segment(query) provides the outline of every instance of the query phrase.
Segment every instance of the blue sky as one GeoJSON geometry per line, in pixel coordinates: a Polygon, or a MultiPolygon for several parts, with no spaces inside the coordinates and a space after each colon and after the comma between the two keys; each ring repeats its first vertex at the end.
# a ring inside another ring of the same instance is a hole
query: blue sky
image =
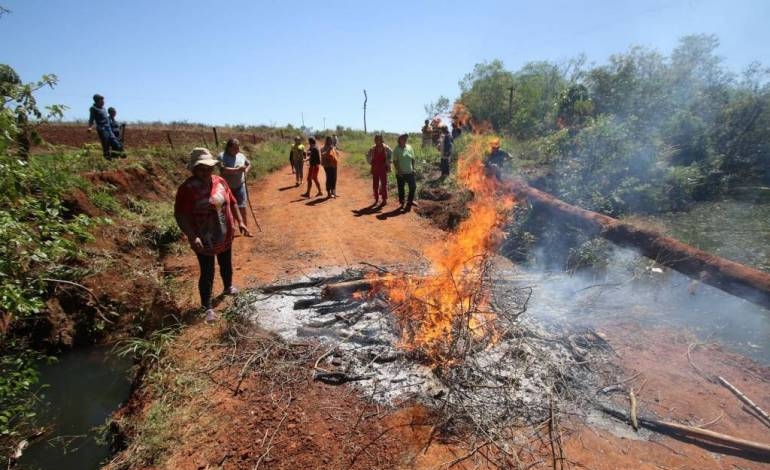
{"type": "Polygon", "coordinates": [[[560,63],[584,53],[590,63],[603,64],[612,53],[624,52],[632,45],[643,45],[668,55],[682,35],[701,33],[716,34],[722,43],[718,51],[731,71],[739,72],[753,60],[770,66],[770,1],[763,0],[505,1],[403,1],[375,2],[332,0],[324,2],[276,1],[48,0],[0,0],[12,12],[0,17],[0,61],[12,65],[25,81],[32,81],[47,73],[56,73],[60,81],[55,90],[40,93],[41,104],[60,103],[70,107],[66,119],[86,119],[93,93],[103,93],[109,106],[117,107],[119,120],[204,122],[213,125],[236,124],[299,125],[303,123],[317,129],[339,125],[362,129],[363,88],[368,91],[368,130],[415,131],[425,117],[423,106],[441,95],[454,99],[459,93],[458,81],[477,63],[499,58],[513,72],[529,61],[545,60],[560,63]]]}

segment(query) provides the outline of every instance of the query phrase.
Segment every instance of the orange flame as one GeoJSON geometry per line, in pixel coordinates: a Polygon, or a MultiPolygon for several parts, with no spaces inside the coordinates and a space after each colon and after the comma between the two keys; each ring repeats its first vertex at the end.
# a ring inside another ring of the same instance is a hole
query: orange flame
{"type": "Polygon", "coordinates": [[[493,328],[494,315],[488,309],[488,289],[485,283],[484,275],[489,266],[489,259],[504,238],[503,226],[508,222],[515,201],[512,196],[500,193],[497,180],[486,176],[482,159],[488,147],[488,138],[474,135],[458,161],[458,180],[474,194],[468,208],[470,215],[445,242],[432,245],[426,249],[426,255],[431,262],[433,274],[422,279],[403,275],[386,281],[387,296],[396,306],[394,310],[402,331],[401,346],[407,349],[423,351],[433,363],[448,363],[459,357],[470,347],[484,338],[493,339],[495,335],[493,328]]]}

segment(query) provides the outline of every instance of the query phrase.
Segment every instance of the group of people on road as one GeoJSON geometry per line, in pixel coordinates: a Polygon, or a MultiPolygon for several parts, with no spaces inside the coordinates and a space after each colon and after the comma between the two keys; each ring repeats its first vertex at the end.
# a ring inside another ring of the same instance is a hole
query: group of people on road
{"type": "MultiPolygon", "coordinates": [[[[195,148],[190,152],[188,165],[191,175],[177,190],[174,209],[175,219],[197,257],[200,270],[198,289],[206,320],[210,322],[217,319],[212,296],[216,263],[218,263],[224,288],[222,295],[235,295],[239,290],[233,285],[232,244],[236,234],[251,236],[247,220],[248,192],[246,188],[246,177],[251,167],[250,161],[241,151],[238,139],[229,139],[222,153],[216,159],[206,148],[195,148]],[[214,174],[214,167],[219,167],[219,175],[214,174]]],[[[416,180],[415,168],[416,156],[412,146],[408,144],[409,135],[405,133],[398,136],[396,148],[386,146],[382,134],[374,135],[374,145],[366,152],[366,160],[371,168],[373,207],[384,207],[388,201],[388,179],[391,169],[395,173],[399,206],[396,211],[408,212],[415,206],[416,180]]],[[[324,167],[326,198],[337,198],[337,176],[340,154],[332,137],[327,135],[320,149],[314,136],[307,139],[307,149],[299,136],[295,138],[289,152],[289,160],[295,179],[295,187],[300,187],[305,180],[307,187],[301,197],[309,197],[314,184],[317,191],[315,198],[323,195],[319,179],[320,168],[324,167]],[[307,171],[304,179],[306,162],[307,171]]],[[[500,148],[500,139],[493,139],[490,144],[491,150],[484,162],[488,176],[500,179],[510,163],[510,156],[500,148]]],[[[442,176],[449,175],[449,162],[452,152],[452,137],[443,129],[440,164],[442,176]]]]}
{"type": "Polygon", "coordinates": [[[294,142],[289,152],[289,160],[292,172],[295,176],[295,186],[299,187],[303,180],[305,162],[308,162],[307,181],[307,188],[302,197],[310,197],[311,190],[314,182],[317,190],[315,197],[324,195],[318,178],[321,166],[325,170],[325,186],[327,198],[338,198],[336,189],[337,177],[337,170],[339,162],[339,153],[336,143],[336,136],[326,136],[323,146],[319,149],[315,138],[311,136],[308,140],[309,148],[306,150],[300,137],[295,137],[294,142]]]}
{"type": "Polygon", "coordinates": [[[117,111],[112,107],[105,109],[105,98],[98,93],[93,96],[93,104],[89,110],[88,132],[91,132],[95,127],[101,143],[103,155],[105,159],[124,158],[125,154],[123,146],[124,134],[124,127],[119,124],[116,119],[117,111]]]}

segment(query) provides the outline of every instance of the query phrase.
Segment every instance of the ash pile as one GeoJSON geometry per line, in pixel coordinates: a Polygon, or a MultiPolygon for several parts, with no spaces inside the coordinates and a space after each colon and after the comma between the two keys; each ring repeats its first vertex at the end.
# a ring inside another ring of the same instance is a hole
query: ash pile
{"type": "Polygon", "coordinates": [[[462,337],[448,342],[460,353],[440,364],[409,344],[406,324],[398,321],[394,311],[399,308],[382,290],[373,289],[379,278],[376,274],[349,270],[336,275],[310,277],[307,281],[269,286],[241,294],[231,308],[237,315],[246,317],[290,342],[321,342],[324,353],[319,357],[312,372],[314,379],[331,384],[351,383],[371,400],[388,405],[417,401],[447,418],[441,425],[444,430],[493,432],[514,426],[523,426],[541,423],[554,414],[554,403],[558,404],[560,413],[578,411],[586,406],[591,394],[589,387],[597,382],[591,365],[605,362],[609,346],[600,336],[589,330],[566,332],[553,325],[545,326],[526,316],[526,309],[533,288],[520,286],[514,281],[490,281],[490,306],[497,337],[473,341],[462,337]]]}

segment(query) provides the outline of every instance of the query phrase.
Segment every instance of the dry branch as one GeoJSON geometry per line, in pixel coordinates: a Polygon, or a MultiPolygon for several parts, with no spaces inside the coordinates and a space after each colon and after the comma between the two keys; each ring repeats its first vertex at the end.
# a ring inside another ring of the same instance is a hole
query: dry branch
{"type": "MultiPolygon", "coordinates": [[[[638,417],[639,424],[649,429],[656,431],[714,443],[737,450],[756,454],[770,459],[770,444],[761,443],[731,436],[716,432],[690,426],[682,425],[677,423],[655,420],[657,419],[638,417]]],[[[624,412],[603,405],[599,405],[600,410],[612,416],[627,422],[628,418],[624,412]]]]}
{"type": "Polygon", "coordinates": [[[724,378],[720,376],[716,377],[720,383],[727,388],[741,401],[748,407],[756,413],[761,417],[760,421],[766,426],[770,427],[770,417],[767,413],[744,394],[724,378]]]}

